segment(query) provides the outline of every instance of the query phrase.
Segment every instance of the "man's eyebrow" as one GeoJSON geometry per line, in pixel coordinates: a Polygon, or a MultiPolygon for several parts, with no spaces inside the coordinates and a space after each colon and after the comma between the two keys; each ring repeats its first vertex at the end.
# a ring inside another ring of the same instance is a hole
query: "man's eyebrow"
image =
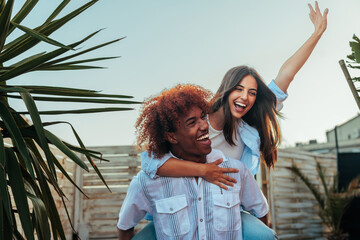
{"type": "Polygon", "coordinates": [[[195,117],[191,117],[185,120],[185,124],[189,123],[188,122],[193,120],[197,118],[195,117]]]}

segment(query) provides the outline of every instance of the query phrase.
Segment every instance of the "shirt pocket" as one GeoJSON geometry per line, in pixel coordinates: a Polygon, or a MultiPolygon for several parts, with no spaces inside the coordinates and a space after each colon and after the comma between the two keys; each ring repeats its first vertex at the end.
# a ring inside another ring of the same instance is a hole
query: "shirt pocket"
{"type": "Polygon", "coordinates": [[[161,225],[161,229],[166,235],[171,237],[178,236],[188,233],[190,229],[190,225],[188,213],[188,207],[187,200],[185,195],[180,195],[172,197],[158,200],[155,200],[156,209],[159,217],[159,221],[161,225]]]}
{"type": "Polygon", "coordinates": [[[222,194],[218,194],[220,193],[213,194],[214,209],[213,210],[214,222],[214,226],[215,230],[220,231],[232,231],[239,230],[241,227],[240,204],[239,192],[226,192],[226,191],[222,194]]]}

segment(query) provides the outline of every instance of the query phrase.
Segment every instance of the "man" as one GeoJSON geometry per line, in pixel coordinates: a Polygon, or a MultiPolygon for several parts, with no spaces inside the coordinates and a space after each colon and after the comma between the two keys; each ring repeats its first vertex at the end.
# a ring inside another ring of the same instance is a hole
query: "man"
{"type": "Polygon", "coordinates": [[[156,97],[151,99],[144,104],[142,112],[137,121],[138,144],[148,143],[147,152],[152,152],[156,157],[160,157],[169,152],[176,158],[201,163],[209,163],[223,157],[222,167],[239,169],[239,173],[230,173],[229,175],[236,179],[237,183],[225,190],[200,178],[192,177],[182,177],[178,178],[162,177],[152,179],[142,171],[132,180],[119,215],[118,227],[119,239],[130,239],[134,234],[133,228],[148,212],[153,216],[157,239],[242,239],[240,205],[246,210],[260,218],[265,217],[268,211],[267,202],[246,166],[239,161],[227,159],[219,150],[212,150],[208,132],[208,125],[206,117],[208,106],[206,99],[211,95],[200,87],[192,85],[179,85],[174,88],[166,91],[156,97]]]}

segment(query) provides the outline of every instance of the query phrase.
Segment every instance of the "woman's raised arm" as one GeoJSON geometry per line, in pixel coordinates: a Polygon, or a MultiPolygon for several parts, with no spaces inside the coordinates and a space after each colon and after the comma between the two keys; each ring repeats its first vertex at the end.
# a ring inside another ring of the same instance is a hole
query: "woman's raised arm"
{"type": "Polygon", "coordinates": [[[305,43],[284,63],[280,69],[278,74],[275,80],[276,85],[284,92],[286,92],[291,82],[296,74],[301,68],[307,60],[311,54],[317,43],[326,29],[327,25],[327,19],[328,9],[325,9],[324,13],[322,14],[319,8],[317,0],[315,3],[315,11],[311,4],[308,4],[310,9],[310,18],[315,27],[315,31],[305,43]]]}

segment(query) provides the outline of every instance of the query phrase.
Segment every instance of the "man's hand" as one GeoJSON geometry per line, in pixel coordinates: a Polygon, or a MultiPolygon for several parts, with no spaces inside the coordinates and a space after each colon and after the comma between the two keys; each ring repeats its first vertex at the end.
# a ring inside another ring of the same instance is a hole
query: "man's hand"
{"type": "Polygon", "coordinates": [[[263,217],[258,219],[260,220],[266,225],[270,228],[272,228],[272,222],[271,224],[268,220],[268,215],[267,214],[263,217]]]}
{"type": "Polygon", "coordinates": [[[121,240],[131,240],[134,235],[134,228],[131,228],[127,230],[122,230],[118,228],[117,227],[118,235],[118,239],[121,240]]]}
{"type": "Polygon", "coordinates": [[[201,177],[202,177],[209,182],[214,184],[222,188],[227,190],[229,188],[228,187],[224,185],[233,186],[233,183],[236,183],[236,179],[235,179],[224,174],[227,173],[237,173],[239,170],[235,168],[222,168],[217,165],[221,164],[223,161],[223,159],[219,159],[211,163],[205,164],[204,165],[204,172],[201,177]]]}

